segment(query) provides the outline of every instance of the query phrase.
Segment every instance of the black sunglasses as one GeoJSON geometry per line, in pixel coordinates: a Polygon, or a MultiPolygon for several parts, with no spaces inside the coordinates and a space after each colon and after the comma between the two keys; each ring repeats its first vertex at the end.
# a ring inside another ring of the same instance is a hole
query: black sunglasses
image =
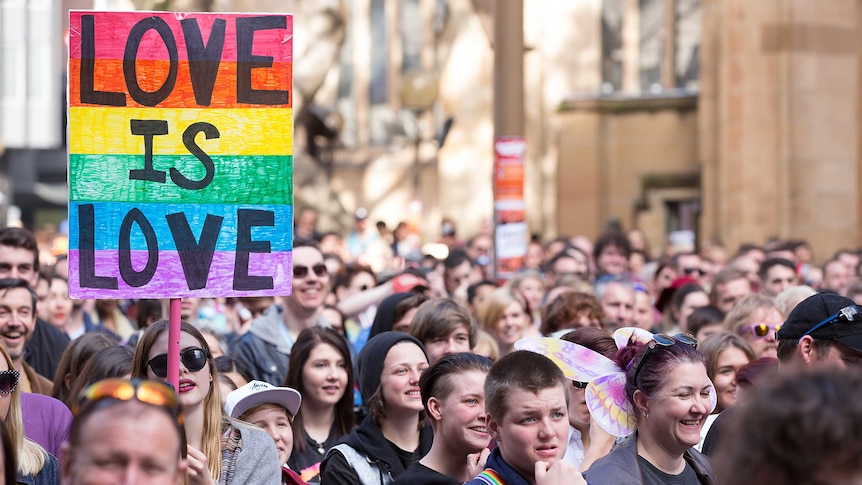
{"type": "Polygon", "coordinates": [[[697,273],[701,276],[705,276],[707,272],[705,270],[698,268],[693,267],[689,267],[683,269],[684,274],[689,275],[696,273],[697,273]]]}
{"type": "Polygon", "coordinates": [[[19,380],[20,373],[16,370],[8,370],[0,372],[0,394],[11,394],[17,387],[19,380]]]}
{"type": "MultiPolygon", "coordinates": [[[[293,277],[296,279],[301,279],[306,277],[309,273],[309,266],[299,266],[295,265],[293,268],[293,277]]],[[[316,276],[321,277],[326,276],[328,273],[326,266],[322,263],[311,266],[310,269],[314,272],[316,276]]]]}
{"type": "Polygon", "coordinates": [[[585,389],[588,385],[590,383],[586,382],[576,381],[572,380],[573,387],[580,389],[585,389]]]}
{"type": "MultiPolygon", "coordinates": [[[[190,348],[180,352],[180,359],[183,365],[191,372],[195,372],[201,370],[206,364],[209,353],[206,349],[200,348],[190,348]]],[[[157,355],[148,361],[147,364],[156,376],[162,378],[167,378],[168,355],[166,353],[157,355]]]]}
{"type": "Polygon", "coordinates": [[[642,353],[635,370],[633,381],[637,387],[638,377],[639,373],[646,359],[657,346],[666,347],[673,346],[676,342],[688,345],[696,348],[697,344],[697,340],[693,336],[686,334],[678,334],[673,337],[666,334],[656,334],[648,344],[646,350],[642,353]]]}

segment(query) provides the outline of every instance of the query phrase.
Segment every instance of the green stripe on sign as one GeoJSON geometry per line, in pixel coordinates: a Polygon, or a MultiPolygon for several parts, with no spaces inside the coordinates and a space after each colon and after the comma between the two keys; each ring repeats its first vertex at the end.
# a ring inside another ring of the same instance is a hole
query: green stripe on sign
{"type": "Polygon", "coordinates": [[[165,183],[129,179],[129,170],[144,169],[144,155],[85,155],[71,154],[69,163],[70,201],[114,202],[193,203],[248,204],[292,204],[293,195],[292,156],[212,156],[214,175],[211,183],[202,189],[194,190],[180,187],[171,180],[170,168],[175,168],[188,180],[201,180],[206,176],[206,170],[202,162],[192,155],[162,155],[153,157],[153,169],[165,172],[165,183]]]}

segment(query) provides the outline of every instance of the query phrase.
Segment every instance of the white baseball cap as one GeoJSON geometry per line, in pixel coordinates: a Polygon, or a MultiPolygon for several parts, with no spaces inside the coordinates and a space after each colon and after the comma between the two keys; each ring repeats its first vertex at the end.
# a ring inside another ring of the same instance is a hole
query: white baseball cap
{"type": "Polygon", "coordinates": [[[301,396],[299,392],[289,387],[277,387],[262,381],[252,380],[245,385],[233,391],[226,397],[224,407],[227,414],[232,418],[237,418],[248,410],[262,404],[276,404],[285,408],[292,418],[296,415],[301,403],[301,396]]]}

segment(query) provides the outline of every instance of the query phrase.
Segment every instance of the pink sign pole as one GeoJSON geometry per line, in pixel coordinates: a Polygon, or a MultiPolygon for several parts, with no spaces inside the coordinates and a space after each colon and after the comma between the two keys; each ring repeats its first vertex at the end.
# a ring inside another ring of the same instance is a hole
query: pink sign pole
{"type": "Polygon", "coordinates": [[[181,320],[181,298],[170,298],[170,305],[169,331],[168,354],[168,364],[167,375],[168,383],[172,385],[177,393],[179,393],[179,371],[181,320]]]}

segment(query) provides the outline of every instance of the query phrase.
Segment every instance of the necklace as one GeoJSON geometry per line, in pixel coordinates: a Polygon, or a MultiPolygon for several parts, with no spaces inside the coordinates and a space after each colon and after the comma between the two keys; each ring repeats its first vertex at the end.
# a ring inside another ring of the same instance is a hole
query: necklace
{"type": "Polygon", "coordinates": [[[316,448],[319,454],[323,455],[324,454],[326,450],[324,446],[324,442],[319,442],[310,436],[307,435],[308,439],[316,448]]]}

